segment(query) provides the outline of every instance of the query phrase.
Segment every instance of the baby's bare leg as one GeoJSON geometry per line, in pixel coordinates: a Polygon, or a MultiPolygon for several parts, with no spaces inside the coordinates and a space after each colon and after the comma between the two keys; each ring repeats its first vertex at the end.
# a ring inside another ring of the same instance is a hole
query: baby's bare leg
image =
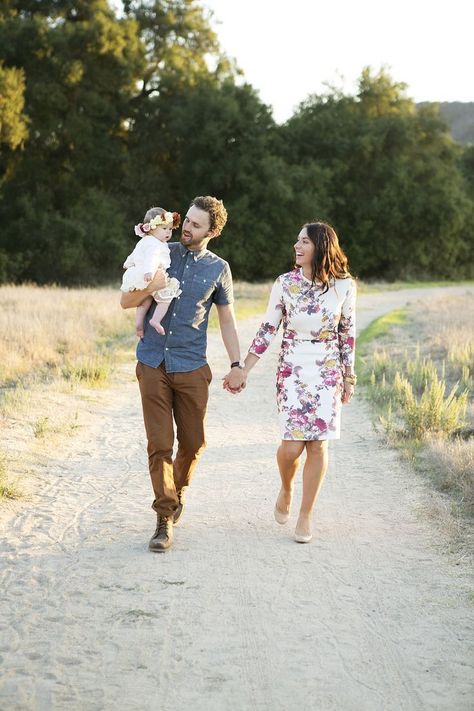
{"type": "Polygon", "coordinates": [[[151,296],[148,296],[136,309],[135,325],[136,329],[136,334],[139,338],[143,338],[144,334],[144,323],[146,314],[153,300],[151,296]]]}
{"type": "Polygon", "coordinates": [[[154,313],[150,321],[150,325],[153,326],[160,335],[164,335],[165,333],[164,329],[161,324],[161,321],[164,317],[168,310],[170,303],[169,301],[164,302],[162,301],[158,301],[154,313]]]}

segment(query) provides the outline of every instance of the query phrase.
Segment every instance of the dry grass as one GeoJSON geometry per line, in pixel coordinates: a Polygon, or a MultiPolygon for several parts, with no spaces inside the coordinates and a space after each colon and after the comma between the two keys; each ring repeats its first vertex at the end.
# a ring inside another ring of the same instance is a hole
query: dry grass
{"type": "MultiPolygon", "coordinates": [[[[131,360],[136,342],[134,323],[134,309],[122,310],[119,304],[120,293],[117,288],[79,289],[27,286],[0,286],[0,434],[4,453],[0,452],[0,498],[17,498],[29,484],[29,474],[47,459],[52,448],[62,446],[87,419],[91,401],[100,396],[96,387],[106,385],[120,360],[131,360]]],[[[264,312],[271,284],[254,285],[241,282],[235,284],[235,307],[237,318],[241,319],[264,312]]],[[[213,308],[210,327],[217,327],[218,319],[213,308]]]]}
{"type": "Polygon", "coordinates": [[[474,439],[464,440],[457,439],[451,440],[438,440],[428,442],[423,454],[424,465],[436,478],[439,488],[446,491],[456,490],[460,493],[462,502],[470,513],[474,513],[474,439]]]}
{"type": "MultiPolygon", "coordinates": [[[[85,381],[89,384],[105,382],[117,347],[130,351],[135,344],[133,321],[134,309],[122,310],[119,305],[119,291],[112,288],[99,288],[70,289],[54,287],[19,286],[2,286],[0,293],[0,387],[16,382],[21,378],[34,376],[35,380],[59,376],[72,381],[85,381]]],[[[236,282],[235,287],[235,309],[237,318],[241,319],[264,312],[271,285],[236,282]]],[[[210,326],[217,327],[217,316],[213,310],[210,326]]]]}
{"type": "Polygon", "coordinates": [[[129,337],[133,334],[132,313],[126,313],[119,307],[119,290],[109,288],[97,289],[72,289],[30,286],[2,286],[0,291],[0,382],[4,385],[33,374],[36,379],[59,374],[67,375],[70,368],[73,375],[82,365],[98,359],[106,351],[108,343],[129,337]]]}
{"type": "Polygon", "coordinates": [[[91,396],[90,388],[105,385],[115,365],[123,354],[131,352],[135,341],[132,312],[124,312],[119,305],[119,293],[117,289],[70,289],[51,287],[26,286],[4,286],[0,289],[0,429],[4,454],[0,462],[0,499],[17,498],[30,488],[30,477],[55,448],[63,446],[66,439],[73,435],[78,426],[78,411],[87,418],[87,402],[91,396]]]}
{"type": "Polygon", "coordinates": [[[17,484],[13,481],[8,473],[8,464],[6,455],[2,452],[0,452],[0,498],[10,499],[21,498],[21,491],[17,484]]]}
{"type": "Polygon", "coordinates": [[[439,376],[444,379],[449,390],[458,384],[459,393],[467,391],[467,405],[465,419],[464,434],[467,442],[472,433],[474,422],[474,391],[473,387],[474,365],[474,295],[467,293],[462,296],[440,296],[426,304],[421,308],[415,304],[411,310],[413,324],[410,334],[412,338],[416,333],[415,344],[415,351],[421,351],[421,355],[429,356],[435,365],[439,376]]]}
{"type": "MultiPolygon", "coordinates": [[[[271,289],[272,282],[267,282],[258,284],[254,284],[246,282],[235,282],[234,287],[234,309],[238,321],[250,317],[260,315],[264,315],[267,305],[271,289]]],[[[214,308],[210,312],[209,326],[212,330],[218,328],[218,318],[216,309],[214,308]]]]}
{"type": "Polygon", "coordinates": [[[391,330],[384,337],[383,345],[377,340],[367,347],[368,354],[364,359],[365,378],[370,382],[369,392],[390,444],[399,448],[404,457],[410,460],[415,469],[433,481],[439,490],[450,494],[454,517],[458,519],[461,512],[470,516],[474,511],[474,396],[473,383],[474,361],[474,296],[467,293],[463,296],[440,296],[427,303],[411,305],[407,313],[406,324],[391,330]]]}
{"type": "Polygon", "coordinates": [[[431,281],[429,280],[416,280],[387,282],[374,280],[364,281],[358,280],[358,293],[373,293],[391,291],[397,291],[405,289],[414,289],[440,287],[465,284],[470,285],[474,282],[471,280],[450,281],[442,280],[431,281]]]}

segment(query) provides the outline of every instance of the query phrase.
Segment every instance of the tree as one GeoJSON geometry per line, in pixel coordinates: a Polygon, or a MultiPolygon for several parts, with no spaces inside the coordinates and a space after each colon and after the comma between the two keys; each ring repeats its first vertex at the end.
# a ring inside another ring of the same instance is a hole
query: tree
{"type": "Polygon", "coordinates": [[[131,184],[134,188],[131,194],[130,211],[144,199],[147,206],[157,203],[164,208],[185,211],[194,195],[212,194],[224,200],[230,217],[221,241],[216,239],[211,246],[230,262],[235,275],[246,280],[266,278],[291,267],[293,258],[292,245],[299,224],[315,211],[315,204],[319,201],[322,209],[327,210],[328,197],[325,188],[325,171],[318,166],[290,166],[273,151],[278,129],[269,110],[249,84],[238,86],[230,79],[219,82],[212,78],[205,78],[194,86],[170,95],[161,95],[148,102],[147,113],[138,116],[131,135],[131,184]]]}
{"type": "Polygon", "coordinates": [[[3,269],[0,278],[33,279],[40,281],[76,281],[115,277],[129,248],[124,196],[129,192],[129,136],[137,115],[146,114],[148,102],[153,93],[165,94],[207,72],[204,55],[217,49],[217,40],[207,24],[205,12],[192,0],[125,3],[125,12],[119,18],[106,0],[53,0],[39,3],[34,1],[4,0],[0,5],[0,83],[8,83],[11,99],[9,124],[4,121],[5,111],[0,114],[8,149],[0,156],[0,167],[4,180],[0,203],[0,220],[13,228],[4,231],[0,240],[3,269]],[[109,243],[111,225],[115,229],[113,260],[99,246],[109,243]],[[93,269],[86,253],[90,247],[98,260],[97,269],[93,269]],[[26,120],[21,103],[23,95],[30,131],[26,136],[26,120]],[[57,259],[56,254],[67,247],[68,257],[57,259]],[[22,142],[24,150],[13,155],[13,149],[22,142]]]}
{"type": "MultiPolygon", "coordinates": [[[[209,74],[208,57],[219,57],[221,53],[217,37],[210,25],[210,13],[197,4],[195,0],[124,0],[123,4],[125,15],[135,18],[140,29],[140,36],[146,51],[146,62],[141,75],[141,91],[136,98],[141,103],[153,94],[172,93],[193,85],[209,74]]],[[[226,64],[222,56],[220,60],[226,64]]]]}
{"type": "Polygon", "coordinates": [[[23,70],[15,67],[11,68],[5,68],[0,62],[0,144],[3,144],[14,150],[23,145],[28,135],[28,119],[24,112],[24,99],[25,83],[23,70]]]}
{"type": "MultiPolygon", "coordinates": [[[[92,205],[103,202],[113,208],[123,228],[123,216],[118,193],[125,151],[126,128],[124,122],[130,99],[136,91],[136,77],[144,63],[144,52],[138,37],[136,21],[129,18],[117,19],[105,0],[75,1],[60,0],[50,3],[32,3],[10,2],[0,17],[0,45],[4,66],[26,77],[25,106],[30,122],[30,132],[23,151],[17,156],[12,170],[11,155],[2,155],[2,169],[11,171],[1,193],[0,220],[15,227],[3,233],[1,249],[12,256],[11,264],[17,272],[8,276],[46,281],[71,279],[69,270],[61,271],[62,259],[53,258],[65,247],[64,234],[58,226],[71,228],[69,216],[76,213],[80,223],[75,230],[76,253],[83,254],[86,242],[82,226],[87,223],[97,244],[108,240],[109,226],[98,219],[91,221],[76,206],[88,207],[83,202],[84,195],[93,196],[92,205]]],[[[117,264],[100,264],[99,273],[110,277],[117,264]]],[[[79,260],[76,264],[77,275],[81,273],[82,264],[79,260]]],[[[88,268],[83,274],[90,279],[88,268]]]]}
{"type": "Polygon", "coordinates": [[[449,277],[466,273],[465,257],[469,235],[468,225],[470,209],[458,164],[458,148],[449,136],[446,126],[435,109],[417,109],[404,94],[404,85],[394,83],[383,70],[375,75],[364,69],[356,96],[345,96],[335,92],[322,96],[311,97],[282,128],[282,152],[288,160],[290,147],[296,162],[308,160],[327,168],[330,174],[330,190],[334,200],[329,218],[336,227],[348,252],[355,271],[362,276],[395,277],[431,275],[449,277]]]}
{"type": "Polygon", "coordinates": [[[472,154],[453,143],[435,107],[416,109],[401,83],[395,83],[386,71],[363,70],[355,96],[334,89],[306,100],[284,126],[276,126],[269,109],[249,84],[237,82],[239,71],[222,53],[209,22],[210,15],[194,0],[125,0],[120,14],[104,0],[0,0],[0,281],[31,279],[39,282],[90,283],[119,278],[124,257],[130,250],[131,228],[152,204],[184,212],[193,196],[210,192],[224,200],[230,215],[223,239],[212,246],[231,262],[235,276],[247,279],[268,278],[293,266],[292,240],[306,220],[323,219],[334,224],[355,269],[362,276],[467,275],[471,253],[468,248],[474,223],[472,154]]]}

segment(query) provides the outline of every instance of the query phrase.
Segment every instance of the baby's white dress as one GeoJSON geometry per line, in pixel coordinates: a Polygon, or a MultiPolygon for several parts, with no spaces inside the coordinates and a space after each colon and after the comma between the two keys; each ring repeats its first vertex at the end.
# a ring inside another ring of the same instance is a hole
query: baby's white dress
{"type": "MultiPolygon", "coordinates": [[[[121,291],[126,292],[145,289],[148,284],[144,279],[144,275],[148,273],[153,276],[158,269],[168,270],[170,263],[170,251],[167,244],[150,235],[147,235],[139,240],[131,254],[126,259],[123,266],[126,270],[122,280],[121,291]]],[[[171,278],[167,286],[159,291],[153,293],[153,298],[157,301],[169,301],[180,294],[179,282],[176,278],[171,278]]]]}

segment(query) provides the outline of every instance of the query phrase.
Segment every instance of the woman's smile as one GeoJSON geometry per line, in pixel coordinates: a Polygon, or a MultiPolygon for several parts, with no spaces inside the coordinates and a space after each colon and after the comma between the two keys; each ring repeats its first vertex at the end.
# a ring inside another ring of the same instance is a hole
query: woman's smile
{"type": "Polygon", "coordinates": [[[294,246],[295,254],[295,261],[297,266],[309,268],[311,266],[315,250],[315,246],[308,236],[306,229],[304,227],[299,234],[296,242],[294,246]]]}

